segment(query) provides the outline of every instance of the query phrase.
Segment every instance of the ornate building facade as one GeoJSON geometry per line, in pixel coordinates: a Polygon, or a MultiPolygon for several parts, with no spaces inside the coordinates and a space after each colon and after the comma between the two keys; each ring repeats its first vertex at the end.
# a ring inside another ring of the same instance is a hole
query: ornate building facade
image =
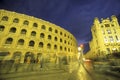
{"type": "Polygon", "coordinates": [[[25,62],[29,63],[31,60],[33,61],[37,60],[39,63],[39,59],[42,55],[46,61],[51,61],[55,59],[53,58],[66,56],[68,60],[72,60],[77,54],[77,42],[75,38],[71,33],[64,29],[58,26],[47,21],[30,16],[9,11],[5,10],[0,10],[0,55],[5,55],[9,54],[10,55],[10,59],[14,59],[13,60],[17,58],[19,59],[21,63],[25,63],[25,62]]]}
{"type": "Polygon", "coordinates": [[[90,51],[85,55],[88,59],[89,57],[92,58],[99,58],[97,57],[102,58],[108,57],[108,55],[112,55],[111,54],[120,52],[120,27],[117,19],[116,16],[112,15],[114,16],[111,16],[111,19],[107,18],[108,19],[101,19],[101,21],[97,18],[95,18],[91,29],[92,35],[92,39],[89,43],[90,47],[90,51]]]}

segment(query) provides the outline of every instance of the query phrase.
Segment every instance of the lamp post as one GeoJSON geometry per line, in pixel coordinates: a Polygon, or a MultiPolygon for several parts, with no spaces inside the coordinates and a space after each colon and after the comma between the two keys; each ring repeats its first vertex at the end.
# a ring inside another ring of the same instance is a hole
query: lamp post
{"type": "Polygon", "coordinates": [[[83,58],[83,44],[81,44],[78,48],[78,58],[79,62],[82,62],[83,58]]]}

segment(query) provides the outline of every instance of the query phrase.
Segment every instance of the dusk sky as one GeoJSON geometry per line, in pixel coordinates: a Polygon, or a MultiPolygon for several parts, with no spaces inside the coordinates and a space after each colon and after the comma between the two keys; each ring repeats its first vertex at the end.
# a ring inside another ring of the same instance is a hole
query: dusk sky
{"type": "MultiPolygon", "coordinates": [[[[101,18],[106,18],[112,16],[110,15],[115,15],[120,18],[120,0],[0,0],[0,9],[4,9],[17,12],[20,13],[26,14],[32,16],[43,19],[44,20],[48,21],[62,27],[72,33],[76,38],[78,42],[78,44],[80,44],[84,43],[86,46],[89,41],[90,41],[92,37],[91,36],[91,31],[90,31],[92,23],[93,23],[93,19],[96,17],[101,18]]],[[[86,49],[88,49],[87,47],[86,49]]]]}

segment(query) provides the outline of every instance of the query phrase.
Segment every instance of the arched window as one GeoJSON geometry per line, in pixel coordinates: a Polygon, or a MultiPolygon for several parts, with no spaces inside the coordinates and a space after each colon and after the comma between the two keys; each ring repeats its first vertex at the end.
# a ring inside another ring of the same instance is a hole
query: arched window
{"type": "Polygon", "coordinates": [[[66,34],[64,34],[64,37],[66,37],[66,34]]]}
{"type": "Polygon", "coordinates": [[[38,27],[38,24],[37,23],[33,23],[33,27],[38,27]]]}
{"type": "Polygon", "coordinates": [[[2,19],[4,21],[8,21],[8,17],[7,16],[3,16],[2,19]]]}
{"type": "Polygon", "coordinates": [[[4,31],[4,27],[5,28],[3,25],[0,25],[0,31],[4,31]]]}
{"type": "Polygon", "coordinates": [[[65,45],[66,44],[66,40],[64,40],[65,45]]]}
{"type": "Polygon", "coordinates": [[[40,42],[39,45],[40,48],[43,48],[43,42],[40,42]]]}
{"type": "Polygon", "coordinates": [[[34,47],[35,42],[34,41],[30,41],[29,44],[29,46],[34,47]]]}
{"type": "Polygon", "coordinates": [[[55,33],[58,33],[58,30],[55,30],[55,33]]]}
{"type": "Polygon", "coordinates": [[[68,52],[70,52],[70,48],[68,48],[68,52]]]}
{"type": "Polygon", "coordinates": [[[66,52],[66,47],[64,49],[66,52]]]}
{"type": "Polygon", "coordinates": [[[54,45],[54,49],[57,49],[57,45],[54,45]]]}
{"type": "Polygon", "coordinates": [[[57,41],[57,37],[55,37],[54,40],[57,41]]]}
{"type": "Polygon", "coordinates": [[[31,34],[31,36],[36,36],[36,32],[34,31],[32,31],[31,34]]]}
{"type": "Polygon", "coordinates": [[[44,33],[41,33],[40,36],[40,38],[44,38],[45,37],[44,33]]]}
{"type": "Polygon", "coordinates": [[[12,29],[11,27],[9,32],[14,33],[16,32],[16,28],[12,27],[12,29]]]}
{"type": "Polygon", "coordinates": [[[7,38],[5,44],[12,44],[13,40],[12,38],[7,38]]]}
{"type": "Polygon", "coordinates": [[[24,40],[23,39],[19,39],[17,45],[24,45],[24,40]]]}
{"type": "Polygon", "coordinates": [[[48,39],[51,40],[51,35],[48,35],[48,39]]]}
{"type": "Polygon", "coordinates": [[[62,39],[60,37],[60,42],[62,42],[62,39]]]}
{"type": "Polygon", "coordinates": [[[51,49],[51,44],[49,42],[47,45],[48,50],[49,49],[51,49]]]}
{"type": "Polygon", "coordinates": [[[50,26],[49,31],[52,32],[52,28],[50,26]]]}
{"type": "Polygon", "coordinates": [[[15,23],[19,23],[19,19],[17,18],[16,18],[12,21],[15,23]]]}
{"type": "Polygon", "coordinates": [[[62,35],[62,32],[60,32],[60,35],[62,35]]]}
{"type": "Polygon", "coordinates": [[[62,50],[62,46],[60,46],[60,50],[62,50]]]}
{"type": "Polygon", "coordinates": [[[22,29],[21,32],[21,34],[26,34],[27,31],[24,29],[22,29]]]}
{"type": "Polygon", "coordinates": [[[25,25],[29,25],[29,23],[26,19],[23,23],[25,25]]]}
{"type": "Polygon", "coordinates": [[[45,27],[47,26],[43,25],[42,24],[41,29],[45,30],[47,28],[45,27]]]}

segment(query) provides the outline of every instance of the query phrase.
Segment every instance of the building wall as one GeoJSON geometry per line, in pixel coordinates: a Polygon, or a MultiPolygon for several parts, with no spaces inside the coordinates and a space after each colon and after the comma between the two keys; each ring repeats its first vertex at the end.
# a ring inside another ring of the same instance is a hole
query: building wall
{"type": "Polygon", "coordinates": [[[92,35],[92,40],[89,42],[91,53],[89,53],[89,55],[94,56],[96,57],[94,58],[102,57],[106,57],[107,55],[115,53],[120,52],[120,27],[118,23],[118,21],[116,17],[117,16],[112,15],[114,16],[111,16],[111,19],[107,18],[108,19],[103,19],[99,20],[98,18],[95,18],[91,29],[92,35]]]}
{"type": "Polygon", "coordinates": [[[30,16],[22,14],[21,14],[14,12],[4,10],[0,10],[0,46],[0,51],[3,52],[9,52],[12,60],[16,55],[20,55],[21,60],[22,64],[25,60],[25,57],[30,56],[34,56],[34,58],[36,58],[40,55],[42,54],[44,57],[63,56],[63,55],[68,56],[72,56],[72,57],[76,55],[77,53],[77,42],[75,38],[71,33],[64,29],[58,26],[47,21],[30,16]]]}

